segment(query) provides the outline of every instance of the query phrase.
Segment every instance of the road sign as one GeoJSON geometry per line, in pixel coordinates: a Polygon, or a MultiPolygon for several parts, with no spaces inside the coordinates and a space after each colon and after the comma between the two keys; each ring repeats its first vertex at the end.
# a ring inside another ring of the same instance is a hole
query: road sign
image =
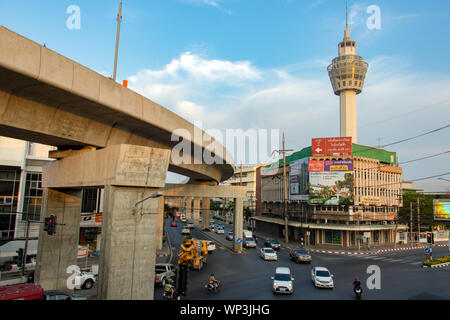
{"type": "Polygon", "coordinates": [[[430,248],[426,248],[425,251],[426,254],[430,254],[432,251],[432,249],[430,248]]]}
{"type": "Polygon", "coordinates": [[[236,241],[236,243],[241,244],[242,242],[242,238],[237,238],[236,241]]]}
{"type": "Polygon", "coordinates": [[[344,156],[342,155],[352,156],[352,137],[337,137],[333,138],[318,138],[312,139],[312,143],[311,156],[321,156],[337,155],[344,156]]]}

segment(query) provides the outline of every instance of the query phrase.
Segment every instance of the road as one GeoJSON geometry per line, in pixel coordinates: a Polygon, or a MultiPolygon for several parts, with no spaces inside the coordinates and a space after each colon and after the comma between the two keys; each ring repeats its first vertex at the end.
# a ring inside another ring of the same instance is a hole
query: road
{"type": "MultiPolygon", "coordinates": [[[[420,265],[425,256],[423,249],[396,252],[373,255],[356,255],[352,256],[316,253],[312,253],[312,264],[297,264],[290,260],[288,249],[282,248],[278,253],[278,261],[265,261],[260,258],[258,252],[263,243],[262,239],[258,239],[256,249],[252,248],[246,249],[242,255],[233,253],[216,241],[217,248],[215,252],[209,255],[207,263],[201,271],[192,270],[188,271],[188,290],[185,300],[207,300],[211,299],[220,300],[224,299],[241,300],[331,300],[340,300],[355,299],[352,289],[352,283],[355,277],[359,278],[363,286],[363,299],[370,300],[450,299],[450,268],[424,268],[420,265]],[[286,266],[290,268],[295,279],[294,284],[294,293],[290,295],[274,295],[271,290],[272,286],[271,276],[273,275],[275,268],[281,266],[286,266]],[[326,266],[334,276],[335,289],[316,289],[312,284],[310,274],[312,266],[326,266]],[[368,290],[367,285],[367,279],[372,275],[367,273],[367,268],[372,265],[379,266],[381,273],[381,289],[368,290]],[[207,281],[210,273],[214,273],[217,279],[222,280],[222,288],[218,293],[208,294],[203,286],[207,281]]],[[[178,222],[178,227],[167,227],[173,245],[177,252],[183,238],[181,234],[182,224],[178,222]]],[[[202,239],[215,238],[226,244],[225,235],[217,235],[210,232],[204,233],[194,228],[191,233],[195,238],[202,239]]],[[[432,252],[435,258],[449,253],[447,247],[435,247],[432,252]]],[[[161,299],[163,289],[158,286],[155,290],[155,299],[161,299]]],[[[226,233],[232,226],[225,225],[226,233]]],[[[176,264],[176,254],[171,262],[176,264]]]]}

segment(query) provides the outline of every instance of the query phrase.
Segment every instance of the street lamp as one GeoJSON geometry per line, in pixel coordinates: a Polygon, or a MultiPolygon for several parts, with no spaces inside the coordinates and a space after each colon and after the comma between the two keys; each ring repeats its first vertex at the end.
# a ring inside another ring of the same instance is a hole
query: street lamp
{"type": "MultiPolygon", "coordinates": [[[[148,197],[135,203],[132,210],[132,214],[135,215],[136,211],[136,206],[141,203],[149,199],[152,199],[157,198],[162,196],[164,194],[160,191],[154,193],[148,197]]],[[[158,212],[154,212],[150,213],[141,213],[141,215],[148,214],[158,214],[158,212]]]]}

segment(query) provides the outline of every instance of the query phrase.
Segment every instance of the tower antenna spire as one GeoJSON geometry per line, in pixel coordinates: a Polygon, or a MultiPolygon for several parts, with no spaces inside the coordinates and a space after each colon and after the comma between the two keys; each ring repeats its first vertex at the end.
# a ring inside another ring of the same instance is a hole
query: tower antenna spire
{"type": "Polygon", "coordinates": [[[348,1],[346,0],[346,28],[348,28],[348,1]]]}

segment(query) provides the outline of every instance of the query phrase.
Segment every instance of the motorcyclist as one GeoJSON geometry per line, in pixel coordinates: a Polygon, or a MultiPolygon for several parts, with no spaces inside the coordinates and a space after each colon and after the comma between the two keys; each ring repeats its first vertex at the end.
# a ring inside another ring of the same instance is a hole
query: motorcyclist
{"type": "Polygon", "coordinates": [[[214,288],[218,287],[218,280],[216,280],[214,275],[212,272],[210,275],[208,284],[212,286],[214,288]]]}
{"type": "Polygon", "coordinates": [[[173,298],[175,293],[175,288],[171,279],[168,279],[165,284],[165,286],[164,291],[169,298],[173,298]]]}
{"type": "Polygon", "coordinates": [[[359,278],[355,278],[353,283],[354,287],[361,287],[361,282],[357,279],[359,278]]]}

